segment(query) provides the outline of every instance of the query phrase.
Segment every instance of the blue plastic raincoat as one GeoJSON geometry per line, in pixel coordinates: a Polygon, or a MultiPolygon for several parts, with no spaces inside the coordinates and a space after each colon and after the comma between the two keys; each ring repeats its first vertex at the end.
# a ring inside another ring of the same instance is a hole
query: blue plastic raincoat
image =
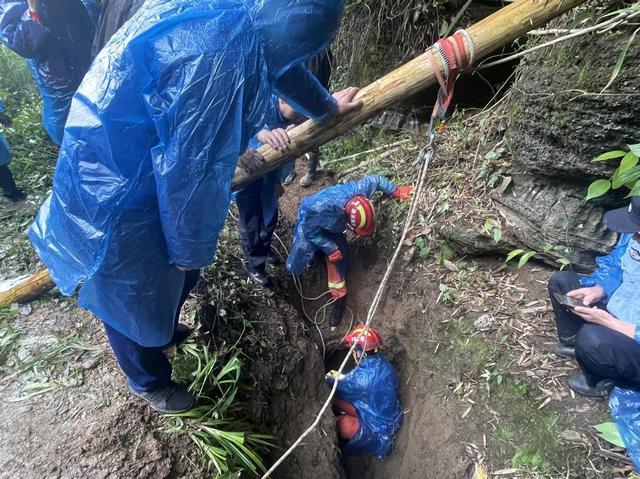
{"type": "Polygon", "coordinates": [[[230,202],[230,185],[238,157],[262,125],[273,86],[280,95],[300,100],[301,110],[314,119],[329,115],[336,102],[305,68],[296,65],[331,42],[338,28],[343,2],[311,0],[271,0],[265,3],[234,0],[149,0],[111,39],[100,52],[74,98],[56,170],[52,195],[43,205],[28,235],[62,293],[70,296],[81,282],[79,302],[115,329],[143,346],[161,346],[171,341],[173,322],[185,276],[175,265],[193,270],[211,263],[230,202]]]}
{"type": "Polygon", "coordinates": [[[319,249],[325,254],[329,254],[339,248],[331,238],[335,235],[343,234],[347,227],[346,218],[343,209],[348,200],[356,195],[362,195],[370,199],[376,191],[380,191],[387,195],[391,195],[396,191],[397,186],[382,176],[376,175],[370,175],[359,180],[333,186],[320,191],[303,199],[300,206],[291,249],[287,261],[287,267],[290,272],[296,275],[300,275],[319,249]]]}
{"type": "MultiPolygon", "coordinates": [[[[342,446],[342,452],[346,456],[373,454],[382,459],[392,451],[395,432],[402,426],[403,412],[397,393],[398,385],[397,377],[394,367],[382,354],[378,353],[364,357],[359,366],[346,374],[344,378],[339,381],[336,393],[336,397],[350,403],[355,407],[360,423],[360,427],[355,436],[342,446]]],[[[331,385],[335,379],[328,376],[327,380],[331,385]]]]}
{"type": "MultiPolygon", "coordinates": [[[[635,340],[640,343],[640,294],[638,289],[640,282],[640,243],[633,239],[633,234],[623,234],[615,248],[610,254],[597,259],[597,269],[589,276],[582,279],[581,283],[585,286],[600,285],[606,293],[607,310],[618,319],[636,325],[635,340]]],[[[640,392],[615,388],[610,396],[609,405],[616,424],[636,469],[640,471],[640,392]]]]}
{"type": "Polygon", "coordinates": [[[91,0],[61,0],[41,0],[40,19],[32,17],[26,0],[0,0],[0,41],[17,54],[27,59],[28,66],[43,98],[43,122],[45,129],[53,142],[60,145],[72,98],[88,69],[91,62],[91,49],[96,23],[95,14],[100,8],[91,0]],[[85,4],[91,9],[90,14],[85,4]]]}
{"type": "MultiPolygon", "coordinates": [[[[11,158],[11,151],[10,146],[4,135],[0,132],[0,166],[6,165],[10,162],[11,158]]],[[[0,99],[0,113],[4,112],[5,108],[4,104],[0,99]]]]}

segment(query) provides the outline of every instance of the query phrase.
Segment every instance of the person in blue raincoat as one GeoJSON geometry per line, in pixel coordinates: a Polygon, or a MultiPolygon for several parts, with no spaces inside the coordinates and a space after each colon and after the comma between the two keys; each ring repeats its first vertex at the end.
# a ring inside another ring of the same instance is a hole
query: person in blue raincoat
{"type": "Polygon", "coordinates": [[[178,338],[177,314],[201,268],[212,262],[230,203],[231,181],[240,155],[263,124],[270,97],[274,92],[307,116],[319,121],[357,109],[362,103],[351,101],[358,89],[350,88],[331,96],[304,67],[306,58],[330,44],[338,28],[343,6],[342,2],[317,0],[276,0],[254,2],[245,0],[146,0],[136,14],[117,31],[97,56],[73,100],[56,169],[52,193],[41,209],[29,232],[30,240],[63,295],[72,295],[80,283],[79,305],[88,308],[102,320],[115,356],[127,376],[130,390],[160,412],[189,410],[194,397],[171,379],[171,365],[161,349],[178,338]]]}
{"type": "Polygon", "coordinates": [[[569,386],[580,394],[592,397],[606,397],[612,391],[609,401],[612,415],[636,470],[640,469],[640,233],[640,195],[631,198],[629,206],[605,213],[604,220],[609,229],[621,233],[618,243],[611,253],[597,259],[597,267],[591,275],[581,277],[572,272],[556,272],[548,283],[560,342],[556,349],[557,354],[576,358],[581,371],[569,378],[569,386]],[[583,302],[585,306],[570,307],[561,304],[556,294],[563,294],[583,302]]]}
{"type": "MultiPolygon", "coordinates": [[[[8,165],[11,160],[11,150],[8,142],[4,135],[0,132],[0,189],[2,189],[3,195],[12,202],[17,202],[25,199],[25,195],[17,186],[15,182],[11,171],[8,165]]],[[[0,100],[0,125],[7,127],[11,126],[11,119],[4,112],[5,108],[4,103],[0,100]]]]}
{"type": "MultiPolygon", "coordinates": [[[[340,376],[332,404],[336,419],[336,427],[340,442],[340,447],[344,456],[372,454],[381,459],[391,452],[395,434],[402,424],[403,412],[398,396],[398,381],[396,372],[393,366],[381,352],[382,342],[380,335],[374,328],[367,328],[363,325],[359,325],[343,339],[350,348],[355,344],[354,359],[357,365],[354,369],[340,376]]],[[[337,371],[330,371],[325,377],[331,387],[338,377],[337,371]]]]}
{"type": "Polygon", "coordinates": [[[577,393],[588,396],[607,397],[614,384],[626,388],[640,390],[640,330],[635,327],[640,324],[640,295],[637,288],[640,283],[640,197],[633,197],[629,207],[611,211],[605,214],[604,221],[610,230],[622,233],[617,245],[609,255],[597,259],[597,268],[591,275],[581,277],[576,273],[567,271],[557,272],[550,278],[549,289],[560,343],[554,350],[560,355],[576,358],[582,371],[569,378],[569,386],[577,393]],[[562,297],[557,295],[565,295],[578,301],[578,307],[568,306],[561,303],[562,297]]]}
{"type": "MultiPolygon", "coordinates": [[[[262,286],[268,285],[269,279],[266,273],[266,263],[276,264],[278,260],[271,249],[271,241],[279,220],[278,201],[282,188],[282,184],[295,165],[290,162],[265,175],[234,194],[239,213],[238,224],[241,245],[245,258],[244,266],[250,280],[262,286]]],[[[300,121],[300,116],[281,99],[273,95],[264,127],[250,142],[249,147],[256,149],[264,144],[268,144],[275,149],[286,149],[290,141],[287,129],[300,121]]]]}
{"type": "Polygon", "coordinates": [[[93,0],[50,0],[0,0],[0,41],[17,54],[27,59],[28,66],[43,98],[43,126],[53,142],[60,145],[72,98],[88,69],[91,62],[91,49],[99,8],[93,0]]]}
{"type": "Polygon", "coordinates": [[[287,261],[287,268],[294,275],[299,276],[319,251],[324,256],[327,269],[328,288],[334,303],[329,323],[333,328],[339,325],[346,306],[347,289],[346,284],[346,275],[350,264],[348,247],[345,234],[348,227],[356,236],[370,236],[375,230],[375,213],[370,199],[378,190],[385,195],[407,200],[414,189],[410,186],[397,186],[380,175],[370,175],[359,180],[333,186],[306,197],[301,202],[293,235],[292,244],[287,261]]]}

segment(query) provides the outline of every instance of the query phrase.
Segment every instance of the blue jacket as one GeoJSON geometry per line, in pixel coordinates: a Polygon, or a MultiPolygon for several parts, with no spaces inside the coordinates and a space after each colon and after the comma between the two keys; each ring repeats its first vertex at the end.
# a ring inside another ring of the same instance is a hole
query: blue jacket
{"type": "Polygon", "coordinates": [[[370,175],[359,180],[333,186],[306,197],[302,200],[299,210],[290,252],[287,261],[287,267],[290,272],[296,275],[300,275],[319,249],[325,254],[329,254],[338,248],[330,236],[344,233],[347,227],[347,219],[344,213],[343,209],[348,200],[356,195],[362,195],[370,199],[376,191],[380,191],[387,195],[392,195],[398,187],[380,175],[370,175]]]}
{"type": "MultiPolygon", "coordinates": [[[[608,311],[617,318],[636,325],[635,340],[640,343],[640,293],[638,289],[640,282],[640,243],[633,239],[633,234],[622,234],[618,243],[611,253],[597,259],[597,269],[589,276],[581,279],[581,283],[585,286],[600,285],[607,294],[606,301],[608,311]]],[[[640,471],[640,392],[615,388],[610,397],[610,406],[613,417],[627,449],[637,471],[640,471]]]]}
{"type": "MultiPolygon", "coordinates": [[[[403,411],[397,394],[398,384],[397,376],[393,366],[382,354],[378,353],[364,357],[358,367],[347,373],[343,379],[339,381],[335,396],[352,404],[356,409],[360,423],[360,427],[355,436],[342,446],[342,451],[345,456],[353,455],[374,454],[381,459],[391,452],[395,433],[401,426],[403,418],[403,411]]],[[[327,381],[332,384],[334,379],[328,377],[327,381]]]]}
{"type": "Polygon", "coordinates": [[[640,342],[640,294],[637,289],[640,282],[640,244],[633,239],[633,234],[623,234],[610,254],[596,259],[597,267],[592,274],[581,279],[581,284],[585,286],[601,285],[607,295],[605,301],[609,312],[619,319],[636,325],[636,341],[640,342]]]}
{"type": "Polygon", "coordinates": [[[296,65],[333,41],[342,11],[342,3],[328,0],[272,0],[268,2],[241,0],[148,0],[98,54],[73,100],[57,165],[51,197],[44,203],[28,236],[62,293],[70,296],[81,282],[79,302],[121,333],[144,346],[162,346],[170,341],[173,331],[173,321],[185,276],[175,265],[195,269],[209,264],[214,258],[219,233],[223,226],[230,202],[230,186],[238,158],[262,124],[272,90],[300,101],[300,108],[313,118],[325,117],[335,107],[335,100],[305,68],[296,65]]]}
{"type": "MultiPolygon", "coordinates": [[[[4,135],[0,132],[0,166],[6,165],[10,162],[11,158],[11,150],[9,144],[4,135]]],[[[0,99],[0,113],[4,112],[5,108],[4,104],[0,99]]]]}
{"type": "Polygon", "coordinates": [[[80,84],[91,63],[91,47],[95,31],[96,19],[91,17],[100,9],[93,0],[66,0],[41,0],[42,9],[40,22],[32,18],[26,0],[0,0],[0,41],[17,54],[27,59],[28,66],[43,98],[43,122],[45,129],[54,143],[60,144],[72,97],[80,84]],[[90,14],[85,4],[91,9],[90,14]]]}

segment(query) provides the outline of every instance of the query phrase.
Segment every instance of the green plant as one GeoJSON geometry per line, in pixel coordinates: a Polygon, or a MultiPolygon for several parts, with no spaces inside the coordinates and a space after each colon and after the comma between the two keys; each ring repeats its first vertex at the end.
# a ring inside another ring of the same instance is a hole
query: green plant
{"type": "Polygon", "coordinates": [[[511,261],[517,257],[520,257],[518,263],[518,268],[521,268],[526,265],[529,260],[538,253],[534,251],[530,251],[526,252],[522,249],[515,249],[508,253],[506,258],[505,263],[507,263],[511,261]]]}
{"type": "Polygon", "coordinates": [[[628,151],[624,150],[616,150],[603,153],[594,159],[593,162],[597,162],[613,160],[621,158],[619,165],[612,176],[607,179],[599,179],[591,183],[587,192],[587,200],[602,196],[612,189],[618,189],[624,187],[630,190],[628,196],[635,196],[640,195],[640,167],[638,164],[640,160],[640,144],[628,145],[628,151]]]}
{"type": "Polygon", "coordinates": [[[593,426],[598,432],[598,434],[601,438],[617,447],[625,448],[624,443],[617,427],[614,422],[606,422],[593,426]]]}
{"type": "Polygon", "coordinates": [[[482,233],[484,233],[492,237],[495,243],[499,243],[502,237],[502,229],[499,221],[494,220],[490,218],[485,221],[482,229],[482,233]]]}
{"type": "Polygon", "coordinates": [[[273,436],[252,432],[246,422],[238,418],[241,412],[237,397],[241,384],[241,351],[236,349],[226,357],[223,353],[212,353],[209,345],[191,339],[182,345],[174,362],[174,374],[183,380],[191,380],[188,389],[193,392],[202,405],[184,413],[164,416],[161,431],[168,433],[187,434],[202,453],[206,463],[215,470],[217,474],[226,477],[247,472],[257,475],[266,470],[258,451],[275,447],[273,436]]]}

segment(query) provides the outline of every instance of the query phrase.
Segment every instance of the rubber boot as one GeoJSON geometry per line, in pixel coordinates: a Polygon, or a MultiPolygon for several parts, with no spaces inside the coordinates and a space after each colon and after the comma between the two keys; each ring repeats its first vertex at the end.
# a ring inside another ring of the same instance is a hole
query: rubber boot
{"type": "Polygon", "coordinates": [[[307,170],[305,174],[300,181],[300,185],[303,187],[308,187],[312,185],[316,177],[317,168],[319,163],[319,152],[315,151],[306,154],[308,161],[307,170]]]}
{"type": "Polygon", "coordinates": [[[329,320],[330,325],[333,330],[340,325],[344,311],[346,308],[346,297],[343,297],[336,300],[329,320]]]}
{"type": "Polygon", "coordinates": [[[26,197],[24,193],[19,189],[15,183],[13,176],[7,164],[0,166],[0,187],[3,191],[3,195],[13,202],[17,202],[25,199],[26,197]]]}
{"type": "Polygon", "coordinates": [[[295,179],[297,175],[297,174],[294,167],[284,181],[283,184],[286,186],[290,185],[295,179]]]}

